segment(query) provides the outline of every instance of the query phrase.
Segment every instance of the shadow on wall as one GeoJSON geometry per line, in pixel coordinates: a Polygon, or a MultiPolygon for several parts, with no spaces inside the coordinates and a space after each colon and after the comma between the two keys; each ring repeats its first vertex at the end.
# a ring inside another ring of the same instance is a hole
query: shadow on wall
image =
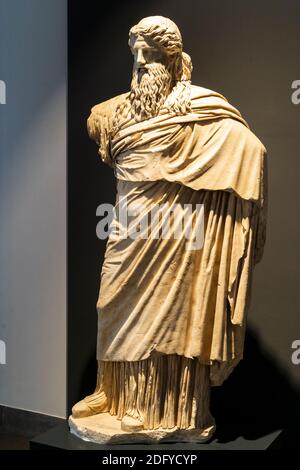
{"type": "MultiPolygon", "coordinates": [[[[96,351],[96,347],[91,354],[88,360],[81,376],[80,375],[79,394],[76,400],[80,400],[86,396],[93,393],[95,389],[96,385],[97,375],[97,368],[96,351]]],[[[74,403],[71,404],[74,405],[74,403]]]]}
{"type": "Polygon", "coordinates": [[[212,387],[211,402],[211,410],[216,420],[218,429],[217,436],[220,442],[232,441],[241,436],[252,441],[277,430],[283,429],[282,446],[292,448],[300,443],[296,436],[297,428],[300,418],[300,392],[292,383],[288,377],[278,366],[267,352],[263,348],[254,330],[248,327],[246,337],[244,358],[233,373],[222,387],[212,387]]]}

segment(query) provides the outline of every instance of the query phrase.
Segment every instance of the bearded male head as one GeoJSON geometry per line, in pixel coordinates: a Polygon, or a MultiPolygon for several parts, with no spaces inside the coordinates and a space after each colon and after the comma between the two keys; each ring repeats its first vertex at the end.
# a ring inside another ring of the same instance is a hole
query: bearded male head
{"type": "Polygon", "coordinates": [[[161,16],[152,16],[143,19],[136,25],[131,28],[129,35],[129,46],[132,52],[134,59],[133,74],[129,102],[116,110],[117,128],[121,124],[122,120],[130,115],[135,121],[142,121],[157,116],[164,107],[168,112],[176,114],[186,114],[190,109],[190,88],[192,68],[191,58],[182,50],[182,38],[179,30],[175,23],[169,19],[161,16]]]}

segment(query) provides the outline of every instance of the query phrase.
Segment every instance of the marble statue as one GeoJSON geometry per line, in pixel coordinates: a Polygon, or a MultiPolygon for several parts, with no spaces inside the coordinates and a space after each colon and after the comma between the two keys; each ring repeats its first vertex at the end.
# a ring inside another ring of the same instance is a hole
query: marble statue
{"type": "Polygon", "coordinates": [[[244,336],[253,268],[262,256],[265,240],[266,214],[266,150],[240,114],[220,93],[191,84],[192,60],[183,50],[182,38],[178,27],[169,19],[159,16],[144,18],[129,31],[129,46],[135,60],[130,91],[93,107],[88,122],[88,134],[97,143],[102,161],[111,166],[116,176],[117,196],[114,217],[102,269],[98,304],[98,341],[97,348],[98,374],[95,392],[74,405],[69,422],[72,432],[83,438],[100,442],[156,442],[162,440],[204,442],[212,437],[216,423],[210,412],[210,387],[221,385],[243,356],[244,336]],[[120,216],[125,203],[131,223],[126,225],[120,216]],[[204,235],[201,244],[197,233],[202,230],[204,235]],[[188,233],[182,227],[185,220],[188,233]],[[163,207],[161,214],[154,210],[163,207]]]}

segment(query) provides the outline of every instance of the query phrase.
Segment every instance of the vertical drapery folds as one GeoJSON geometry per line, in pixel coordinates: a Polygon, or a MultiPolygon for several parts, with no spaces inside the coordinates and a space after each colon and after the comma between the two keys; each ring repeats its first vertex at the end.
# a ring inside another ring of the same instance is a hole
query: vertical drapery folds
{"type": "Polygon", "coordinates": [[[153,354],[149,359],[135,362],[101,362],[99,370],[99,382],[109,398],[108,406],[110,414],[121,420],[126,414],[135,418],[142,418],[146,429],[156,429],[160,428],[169,429],[176,427],[180,429],[194,428],[203,429],[214,425],[214,421],[209,412],[209,396],[210,392],[209,381],[209,367],[202,365],[199,361],[175,355],[167,355],[153,354]]]}

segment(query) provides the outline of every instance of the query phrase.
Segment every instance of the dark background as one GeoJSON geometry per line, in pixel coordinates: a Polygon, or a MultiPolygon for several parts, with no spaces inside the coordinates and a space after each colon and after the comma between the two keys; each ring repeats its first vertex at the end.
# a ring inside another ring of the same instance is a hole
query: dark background
{"type": "Polygon", "coordinates": [[[269,209],[268,238],[264,259],[256,269],[245,349],[245,358],[223,387],[212,391],[212,407],[219,426],[220,439],[227,440],[243,435],[254,438],[283,427],[286,440],[297,442],[297,424],[300,418],[300,365],[291,364],[292,341],[300,339],[299,250],[300,221],[298,203],[300,194],[299,183],[299,125],[300,107],[291,103],[291,83],[300,78],[299,46],[300,42],[300,2],[296,0],[267,0],[149,1],[101,2],[97,0],[70,0],[69,5],[69,59],[68,202],[68,408],[94,389],[96,377],[96,304],[105,243],[96,238],[96,207],[102,203],[115,203],[115,182],[112,170],[100,162],[95,144],[89,140],[86,130],[86,120],[93,105],[129,90],[133,60],[127,45],[129,29],[143,17],[151,15],[162,15],[172,18],[181,30],[184,42],[184,50],[191,55],[194,67],[193,83],[221,92],[240,110],[254,132],[269,150],[269,209]]]}

